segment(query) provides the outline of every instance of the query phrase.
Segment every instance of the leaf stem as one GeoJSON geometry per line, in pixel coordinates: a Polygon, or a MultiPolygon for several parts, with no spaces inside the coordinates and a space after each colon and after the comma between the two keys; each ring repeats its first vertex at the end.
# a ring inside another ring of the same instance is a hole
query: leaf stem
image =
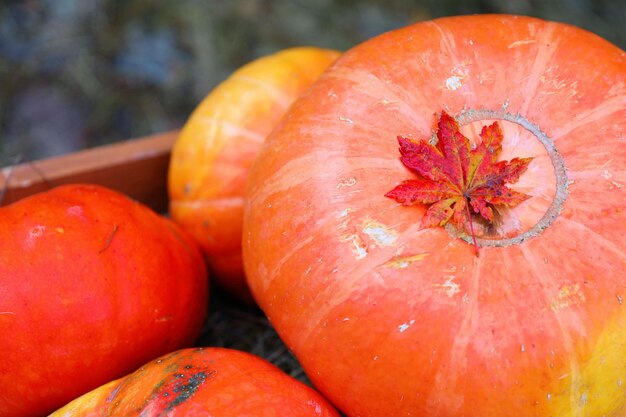
{"type": "Polygon", "coordinates": [[[476,257],[479,257],[479,250],[475,236],[474,230],[473,228],[473,224],[469,207],[469,203],[470,203],[468,198],[466,198],[466,207],[467,215],[469,223],[471,236],[474,244],[476,257]]]}

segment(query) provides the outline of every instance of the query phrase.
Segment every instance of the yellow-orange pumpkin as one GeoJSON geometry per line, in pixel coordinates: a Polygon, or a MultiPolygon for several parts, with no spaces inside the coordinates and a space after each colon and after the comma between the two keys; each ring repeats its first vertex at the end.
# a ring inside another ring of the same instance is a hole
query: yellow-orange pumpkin
{"type": "Polygon", "coordinates": [[[217,284],[244,299],[250,299],[244,276],[241,255],[241,229],[245,185],[249,169],[263,141],[295,99],[300,96],[339,55],[337,51],[308,47],[300,47],[285,50],[256,60],[242,67],[212,91],[199,105],[185,125],[173,148],[169,174],[170,211],[172,218],[192,235],[204,251],[213,272],[212,277],[217,284]]]}

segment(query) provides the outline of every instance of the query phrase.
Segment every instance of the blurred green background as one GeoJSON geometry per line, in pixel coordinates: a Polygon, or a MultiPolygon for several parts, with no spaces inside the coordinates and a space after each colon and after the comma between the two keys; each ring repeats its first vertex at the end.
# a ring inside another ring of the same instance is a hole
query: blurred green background
{"type": "Polygon", "coordinates": [[[18,156],[24,161],[70,152],[78,149],[179,128],[198,102],[233,70],[254,58],[291,46],[312,45],[344,50],[377,34],[415,22],[442,16],[477,13],[516,13],[574,24],[596,33],[624,49],[626,44],[626,0],[558,0],[554,1],[438,0],[204,0],[38,0],[12,1],[2,0],[0,9],[0,166],[11,164],[18,156]]]}

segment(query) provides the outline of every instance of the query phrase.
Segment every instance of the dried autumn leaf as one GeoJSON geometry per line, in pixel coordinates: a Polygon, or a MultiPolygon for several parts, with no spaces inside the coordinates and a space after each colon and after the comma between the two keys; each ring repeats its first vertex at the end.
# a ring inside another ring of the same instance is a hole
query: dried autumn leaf
{"type": "Polygon", "coordinates": [[[483,127],[480,134],[481,142],[472,150],[468,138],[461,133],[457,121],[444,111],[438,120],[437,145],[432,145],[425,140],[417,142],[401,136],[398,137],[402,164],[419,175],[417,179],[406,180],[385,195],[405,205],[419,203],[430,205],[421,223],[421,228],[443,226],[449,222],[464,230],[465,224],[469,224],[469,231],[476,245],[472,224],[471,211],[481,216],[487,223],[492,224],[494,220],[493,207],[498,206],[513,207],[528,199],[529,195],[507,188],[506,183],[515,183],[526,170],[532,158],[515,158],[510,161],[497,161],[502,149],[503,134],[498,122],[483,127]]]}

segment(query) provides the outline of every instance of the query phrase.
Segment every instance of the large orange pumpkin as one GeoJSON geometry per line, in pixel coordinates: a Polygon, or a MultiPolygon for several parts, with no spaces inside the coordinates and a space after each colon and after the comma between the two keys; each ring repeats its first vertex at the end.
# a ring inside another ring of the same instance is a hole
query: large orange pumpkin
{"type": "Polygon", "coordinates": [[[337,417],[338,413],[323,397],[309,387],[289,376],[273,365],[249,353],[224,348],[195,348],[173,352],[151,362],[125,377],[106,384],[76,399],[54,413],[49,417],[129,417],[152,416],[185,417],[243,417],[250,416],[263,417],[296,416],[337,417]]]}
{"type": "Polygon", "coordinates": [[[297,47],[260,58],[242,67],[212,91],[199,105],[185,125],[173,148],[169,174],[170,211],[172,218],[192,235],[206,254],[213,273],[212,277],[218,285],[243,299],[250,300],[250,295],[246,285],[241,257],[241,234],[243,211],[243,199],[248,171],[262,143],[290,105],[340,55],[337,51],[308,47],[297,47]]]}
{"type": "Polygon", "coordinates": [[[156,214],[144,206],[118,193],[99,186],[85,185],[67,185],[29,197],[0,209],[0,417],[35,417],[45,415],[76,397],[114,378],[118,378],[157,356],[192,344],[198,335],[205,316],[208,296],[206,270],[199,248],[173,222],[156,214]]]}
{"type": "Polygon", "coordinates": [[[265,143],[252,171],[244,223],[244,260],[252,293],[318,388],[349,416],[371,416],[590,417],[626,415],[626,239],[625,214],[626,202],[626,53],[599,37],[572,26],[525,17],[486,15],[445,18],[417,24],[382,35],[351,49],[297,102],[265,143]],[[426,209],[420,204],[406,207],[384,196],[400,182],[416,176],[399,161],[397,135],[425,141],[433,136],[436,117],[443,111],[455,117],[470,140],[478,141],[480,128],[497,120],[505,133],[501,158],[534,157],[527,171],[512,188],[532,196],[516,207],[502,212],[500,226],[478,238],[479,257],[454,227],[419,228],[426,209]]]}

